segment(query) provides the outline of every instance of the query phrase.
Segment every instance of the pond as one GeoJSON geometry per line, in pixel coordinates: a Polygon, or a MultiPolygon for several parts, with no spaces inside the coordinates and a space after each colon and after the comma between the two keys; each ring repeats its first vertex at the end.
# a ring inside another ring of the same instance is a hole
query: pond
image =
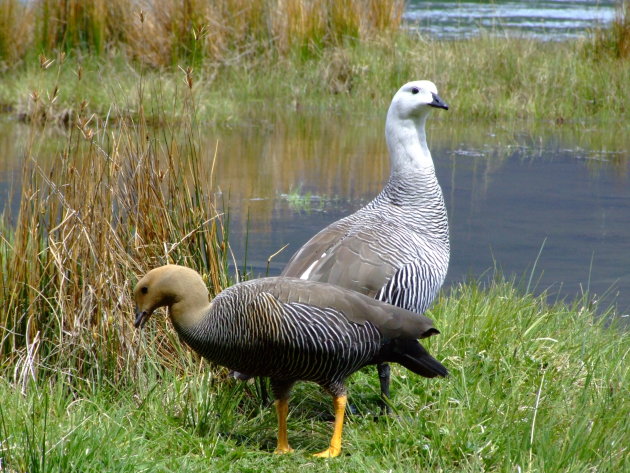
{"type": "MultiPolygon", "coordinates": [[[[630,311],[630,216],[629,135],[609,134],[595,127],[572,131],[556,125],[539,130],[509,130],[494,126],[476,127],[451,122],[446,114],[433,113],[428,126],[429,142],[445,197],[450,222],[452,253],[447,286],[469,278],[490,278],[496,269],[508,276],[516,276],[537,293],[547,289],[552,297],[571,298],[586,292],[608,304],[617,301],[620,312],[630,311]]],[[[216,177],[230,202],[231,240],[238,261],[256,275],[278,274],[295,250],[320,229],[365,204],[379,191],[389,172],[382,117],[303,117],[302,121],[280,120],[264,129],[234,130],[222,135],[216,177]],[[267,261],[287,244],[287,248],[267,261]]]]}
{"type": "Polygon", "coordinates": [[[521,0],[471,1],[448,0],[436,1],[410,0],[404,17],[410,24],[415,25],[422,34],[439,39],[461,39],[485,33],[505,35],[522,35],[542,40],[562,40],[582,36],[588,31],[611,22],[615,14],[615,8],[618,2],[614,0],[521,0]]]}
{"type": "MultiPolygon", "coordinates": [[[[585,292],[609,305],[616,301],[621,314],[630,312],[630,135],[607,127],[587,126],[576,128],[553,124],[527,130],[514,130],[495,125],[474,126],[456,122],[451,112],[434,111],[428,123],[428,138],[449,214],[452,251],[447,286],[472,278],[489,279],[497,269],[510,278],[514,276],[536,293],[547,290],[552,297],[571,299],[585,292]]],[[[209,129],[201,146],[209,166],[217,148],[214,180],[230,217],[230,239],[239,268],[256,275],[277,275],[295,250],[323,227],[362,206],[378,193],[390,171],[384,135],[384,111],[383,116],[302,114],[284,113],[233,128],[209,129]]],[[[0,208],[5,205],[14,182],[18,182],[24,144],[29,134],[26,126],[5,120],[0,122],[0,208]]],[[[45,161],[47,152],[43,146],[38,155],[45,161]]]]}

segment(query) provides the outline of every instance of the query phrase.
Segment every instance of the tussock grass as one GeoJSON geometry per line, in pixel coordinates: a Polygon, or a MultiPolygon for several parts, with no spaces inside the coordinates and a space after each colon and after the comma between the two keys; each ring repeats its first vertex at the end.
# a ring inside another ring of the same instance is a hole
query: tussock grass
{"type": "MultiPolygon", "coordinates": [[[[327,444],[331,427],[321,413],[330,411],[330,399],[316,386],[302,383],[295,388],[289,418],[289,434],[296,454],[273,456],[276,426],[273,408],[261,409],[253,385],[223,379],[221,371],[187,362],[178,370],[140,363],[143,382],[131,386],[96,383],[67,394],[66,378],[53,385],[40,382],[23,395],[7,380],[1,381],[0,390],[3,400],[0,417],[0,430],[6,440],[1,447],[5,466],[19,471],[90,470],[127,471],[151,470],[166,471],[294,471],[298,468],[310,471],[447,471],[614,472],[627,470],[630,439],[629,372],[629,334],[607,326],[607,319],[597,317],[586,300],[567,305],[522,293],[513,282],[498,279],[485,288],[472,283],[462,284],[438,302],[431,314],[442,334],[430,340],[430,350],[450,368],[451,376],[444,380],[423,380],[396,366],[393,377],[394,415],[375,418],[373,414],[378,396],[377,378],[372,366],[353,376],[350,385],[351,400],[360,412],[347,419],[344,435],[344,455],[332,461],[317,461],[309,456],[327,444]]],[[[139,349],[143,356],[153,356],[151,339],[139,349]]]]}

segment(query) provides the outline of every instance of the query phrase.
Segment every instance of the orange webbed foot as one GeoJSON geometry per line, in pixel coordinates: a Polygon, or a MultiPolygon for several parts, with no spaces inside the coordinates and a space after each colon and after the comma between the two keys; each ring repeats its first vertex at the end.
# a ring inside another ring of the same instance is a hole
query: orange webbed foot
{"type": "Polygon", "coordinates": [[[329,448],[321,452],[317,453],[313,455],[314,457],[323,458],[331,458],[336,457],[341,454],[341,449],[339,448],[329,447],[329,448]]]}

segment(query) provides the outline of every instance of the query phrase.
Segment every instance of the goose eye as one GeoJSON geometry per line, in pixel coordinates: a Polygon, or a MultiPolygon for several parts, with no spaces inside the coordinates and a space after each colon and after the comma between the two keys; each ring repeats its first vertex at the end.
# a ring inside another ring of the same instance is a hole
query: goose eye
{"type": "Polygon", "coordinates": [[[419,93],[419,89],[418,87],[414,87],[411,89],[411,93],[414,94],[414,95],[419,93]]]}
{"type": "Polygon", "coordinates": [[[147,294],[148,290],[148,289],[146,286],[141,288],[141,292],[144,294],[147,294]]]}

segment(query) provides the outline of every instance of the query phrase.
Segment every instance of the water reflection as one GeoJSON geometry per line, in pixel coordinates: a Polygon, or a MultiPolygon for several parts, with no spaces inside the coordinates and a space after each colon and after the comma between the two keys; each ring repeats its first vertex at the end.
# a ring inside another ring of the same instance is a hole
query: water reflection
{"type": "MultiPolygon", "coordinates": [[[[552,293],[571,298],[587,288],[600,296],[612,287],[622,312],[630,312],[630,183],[628,178],[630,134],[608,127],[585,126],[577,128],[547,124],[524,131],[492,125],[477,126],[456,122],[452,115],[434,113],[428,124],[428,137],[445,197],[451,223],[452,253],[448,284],[478,276],[496,265],[506,274],[526,275],[541,252],[537,268],[537,291],[551,288],[552,293]]],[[[318,230],[364,204],[379,191],[389,172],[382,116],[283,115],[230,129],[206,129],[199,147],[209,167],[214,163],[213,179],[230,215],[231,240],[239,266],[245,265],[255,275],[278,274],[292,253],[318,230]],[[288,248],[268,262],[269,257],[288,244],[288,248]]],[[[0,206],[7,202],[7,190],[20,168],[29,135],[27,127],[6,121],[0,128],[0,206]]],[[[33,145],[41,165],[51,165],[60,141],[51,133],[33,145]]]]}
{"type": "MultiPolygon", "coordinates": [[[[560,297],[572,297],[588,290],[600,296],[610,290],[608,303],[615,294],[622,310],[630,310],[630,253],[626,243],[630,225],[630,188],[628,180],[628,137],[618,131],[609,133],[593,127],[574,129],[549,125],[523,132],[488,126],[457,125],[443,118],[431,120],[428,134],[451,220],[452,254],[448,283],[460,282],[469,275],[477,276],[496,265],[506,274],[522,275],[530,271],[540,252],[535,279],[538,291],[549,289],[560,297]]],[[[362,118],[362,125],[348,118],[297,127],[289,123],[280,124],[247,168],[224,161],[218,175],[224,186],[231,185],[232,242],[241,263],[247,255],[246,267],[255,274],[278,274],[294,251],[318,230],[360,207],[379,191],[388,174],[387,156],[380,117],[362,118]],[[285,196],[292,187],[319,197],[295,202],[285,196]],[[265,194],[242,186],[244,182],[259,180],[261,174],[267,186],[265,194]],[[269,257],[287,244],[288,248],[268,262],[269,257]]]]}
{"type": "MultiPolygon", "coordinates": [[[[381,122],[375,118],[364,120],[354,120],[350,117],[312,117],[299,119],[279,116],[272,124],[217,131],[219,138],[216,165],[217,186],[228,198],[232,214],[241,216],[249,213],[250,228],[253,232],[270,231],[275,218],[291,219],[296,208],[304,210],[325,210],[331,206],[339,208],[378,192],[384,175],[389,172],[389,163],[382,158],[385,146],[381,122]],[[278,201],[292,202],[292,206],[277,206],[278,201]]],[[[214,149],[211,139],[204,149],[214,149]]]]}

